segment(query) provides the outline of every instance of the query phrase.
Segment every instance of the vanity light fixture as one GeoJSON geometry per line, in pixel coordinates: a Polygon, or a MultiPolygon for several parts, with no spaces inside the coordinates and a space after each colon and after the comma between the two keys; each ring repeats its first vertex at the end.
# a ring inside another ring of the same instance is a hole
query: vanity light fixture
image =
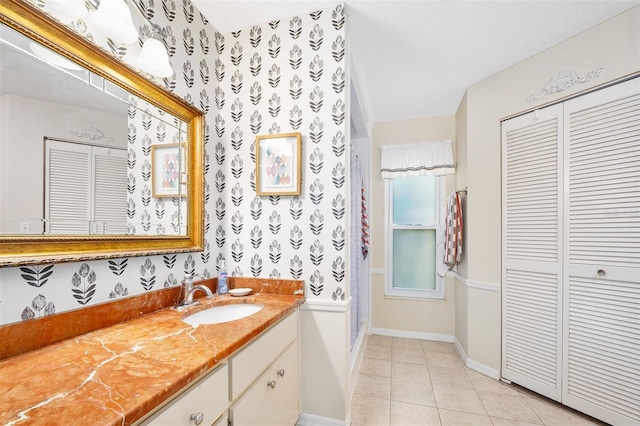
{"type": "Polygon", "coordinates": [[[138,34],[133,22],[132,15],[127,3],[123,0],[101,0],[96,11],[90,13],[90,19],[95,29],[107,37],[115,41],[127,44],[135,43],[138,38],[138,34]]]}
{"type": "Polygon", "coordinates": [[[173,70],[170,64],[166,48],[161,38],[161,29],[156,25],[152,25],[152,30],[151,34],[144,42],[140,53],[136,61],[136,65],[144,71],[150,74],[161,77],[169,77],[173,74],[173,70]]]}
{"type": "MultiPolygon", "coordinates": [[[[144,40],[139,56],[134,62],[137,67],[147,73],[159,77],[170,77],[173,73],[166,47],[163,41],[164,31],[156,24],[151,23],[140,9],[135,0],[100,0],[96,10],[89,13],[89,20],[94,30],[112,40],[124,44],[132,44],[139,40],[138,31],[133,23],[132,12],[132,7],[151,28],[151,35],[144,40]]],[[[76,18],[84,18],[83,14],[78,11],[77,3],[83,0],[52,0],[50,6],[58,11],[76,18]]],[[[86,7],[82,6],[86,12],[86,7]]]]}

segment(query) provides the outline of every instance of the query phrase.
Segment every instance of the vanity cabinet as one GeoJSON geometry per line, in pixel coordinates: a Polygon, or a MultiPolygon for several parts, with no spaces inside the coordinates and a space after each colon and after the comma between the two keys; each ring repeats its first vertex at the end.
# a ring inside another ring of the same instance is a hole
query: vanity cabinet
{"type": "Polygon", "coordinates": [[[141,424],[145,426],[203,425],[210,426],[228,409],[228,385],[229,373],[228,364],[224,363],[198,381],[178,396],[141,424]]]}
{"type": "Polygon", "coordinates": [[[149,417],[137,423],[138,426],[186,426],[190,425],[217,426],[294,426],[299,416],[299,369],[297,336],[298,332],[298,311],[296,310],[224,361],[210,373],[189,387],[149,417]]]}
{"type": "Polygon", "coordinates": [[[230,416],[233,426],[246,426],[263,425],[280,426],[287,425],[294,426],[297,420],[299,412],[298,407],[298,353],[297,342],[293,342],[238,400],[230,409],[230,416]]]}

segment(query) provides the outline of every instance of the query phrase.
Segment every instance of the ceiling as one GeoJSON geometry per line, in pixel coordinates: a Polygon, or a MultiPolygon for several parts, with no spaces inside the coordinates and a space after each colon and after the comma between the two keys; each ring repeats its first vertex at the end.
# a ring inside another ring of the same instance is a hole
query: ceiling
{"type": "MultiPolygon", "coordinates": [[[[467,87],[639,4],[640,0],[495,1],[491,0],[459,1],[452,0],[394,1],[347,0],[348,37],[357,83],[357,92],[364,122],[382,122],[454,114],[467,87]]],[[[323,0],[295,1],[193,0],[195,5],[218,31],[225,33],[272,21],[333,7],[342,2],[323,0]]]]}

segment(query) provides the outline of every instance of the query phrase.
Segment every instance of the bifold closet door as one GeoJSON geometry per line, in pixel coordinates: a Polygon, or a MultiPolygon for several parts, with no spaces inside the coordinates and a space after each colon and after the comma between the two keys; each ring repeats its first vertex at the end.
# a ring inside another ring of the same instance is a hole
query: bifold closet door
{"type": "Polygon", "coordinates": [[[561,333],[562,265],[561,259],[562,177],[562,152],[559,142],[563,134],[562,105],[557,105],[505,121],[502,125],[502,195],[503,228],[502,233],[502,283],[502,373],[503,377],[555,400],[561,399],[561,333]]]}
{"type": "Polygon", "coordinates": [[[614,425],[640,424],[640,77],[632,80],[565,102],[564,159],[566,196],[564,210],[564,242],[563,389],[562,402],[614,425]]]}

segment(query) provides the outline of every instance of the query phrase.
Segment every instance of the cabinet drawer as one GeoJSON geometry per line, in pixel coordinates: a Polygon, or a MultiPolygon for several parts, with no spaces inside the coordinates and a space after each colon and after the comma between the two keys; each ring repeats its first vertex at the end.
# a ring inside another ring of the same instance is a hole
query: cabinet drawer
{"type": "Polygon", "coordinates": [[[297,329],[298,325],[297,310],[272,328],[265,334],[252,343],[238,354],[232,357],[230,361],[231,371],[231,401],[235,400],[285,349],[297,336],[297,329]]]}
{"type": "Polygon", "coordinates": [[[286,350],[258,379],[253,385],[230,409],[230,413],[234,426],[294,426],[299,414],[298,358],[297,343],[293,342],[286,350]]]}
{"type": "Polygon", "coordinates": [[[192,385],[181,395],[169,403],[149,419],[142,424],[146,426],[150,425],[159,426],[192,425],[199,424],[208,426],[213,424],[227,408],[229,403],[228,394],[228,365],[224,364],[198,382],[192,385]],[[200,412],[202,416],[201,424],[195,421],[195,416],[199,416],[200,412]]]}

